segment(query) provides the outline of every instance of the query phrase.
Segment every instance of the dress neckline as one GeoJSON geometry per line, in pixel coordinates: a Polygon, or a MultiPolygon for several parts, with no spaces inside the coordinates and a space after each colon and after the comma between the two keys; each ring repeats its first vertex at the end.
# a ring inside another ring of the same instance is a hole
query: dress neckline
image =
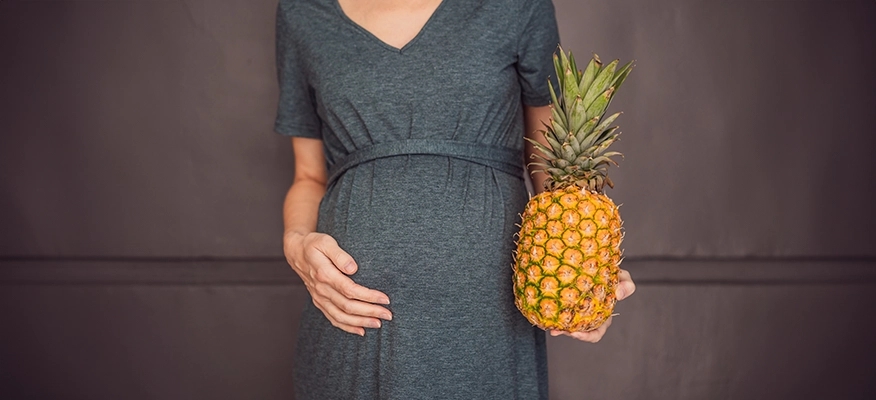
{"type": "Polygon", "coordinates": [[[339,0],[331,0],[337,12],[343,20],[361,32],[371,40],[376,42],[383,47],[394,52],[402,53],[414,45],[422,37],[429,27],[439,14],[449,0],[442,0],[414,37],[401,47],[396,47],[389,44],[375,35],[370,31],[351,19],[344,11],[340,4],[339,0]]]}

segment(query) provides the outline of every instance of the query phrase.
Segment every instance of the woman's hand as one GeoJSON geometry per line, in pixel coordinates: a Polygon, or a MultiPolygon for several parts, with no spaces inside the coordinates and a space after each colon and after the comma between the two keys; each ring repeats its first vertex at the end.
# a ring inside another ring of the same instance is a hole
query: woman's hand
{"type": "Polygon", "coordinates": [[[376,304],[390,304],[387,294],[357,284],[347,276],[355,273],[358,268],[353,258],[339,247],[336,241],[329,235],[318,233],[303,234],[291,232],[284,235],[284,251],[287,261],[304,282],[312,298],[314,304],[334,326],[347,332],[364,336],[364,328],[380,328],[381,320],[392,320],[392,315],[389,310],[376,304]]]}
{"type": "MultiPolygon", "coordinates": [[[[550,332],[551,336],[566,335],[585,342],[596,343],[601,340],[606,331],[611,324],[613,317],[609,317],[597,330],[582,332],[575,332],[571,333],[567,332],[552,330],[550,332]]],[[[621,269],[618,276],[619,280],[618,287],[616,291],[616,296],[619,301],[628,297],[635,292],[636,287],[628,271],[621,269]]]]}

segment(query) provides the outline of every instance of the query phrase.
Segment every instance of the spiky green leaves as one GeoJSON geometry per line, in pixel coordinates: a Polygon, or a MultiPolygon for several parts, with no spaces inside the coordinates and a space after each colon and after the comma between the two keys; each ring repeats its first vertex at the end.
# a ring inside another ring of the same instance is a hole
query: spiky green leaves
{"type": "Polygon", "coordinates": [[[613,186],[607,175],[607,165],[616,163],[611,157],[622,155],[617,152],[607,152],[608,147],[618,138],[617,126],[609,126],[621,113],[616,113],[603,119],[604,114],[614,95],[632,69],[632,61],[617,69],[619,60],[615,60],[604,66],[595,53],[584,71],[579,70],[571,51],[567,54],[560,47],[553,57],[554,66],[560,90],[558,94],[550,81],[549,86],[552,102],[552,114],[550,122],[542,132],[549,146],[530,140],[543,155],[534,155],[545,163],[532,163],[544,168],[551,177],[545,184],[548,189],[553,190],[574,184],[601,193],[605,184],[613,186]]]}

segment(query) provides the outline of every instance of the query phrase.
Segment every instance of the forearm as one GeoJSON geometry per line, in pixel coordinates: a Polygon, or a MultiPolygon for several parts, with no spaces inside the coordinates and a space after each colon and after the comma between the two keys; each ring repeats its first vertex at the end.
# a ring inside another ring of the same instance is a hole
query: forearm
{"type": "MultiPolygon", "coordinates": [[[[296,153],[298,161],[295,181],[287,193],[283,206],[284,230],[284,252],[289,265],[301,279],[310,294],[314,306],[322,312],[333,326],[357,335],[365,336],[365,328],[380,328],[382,320],[392,320],[392,314],[385,306],[390,300],[385,293],[359,285],[346,275],[356,274],[358,267],[351,255],[341,249],[335,239],[325,233],[316,233],[319,204],[326,191],[325,175],[323,168],[301,161],[307,157],[307,151],[296,153]]],[[[314,152],[319,154],[319,149],[315,147],[314,152]]]]}
{"type": "Polygon", "coordinates": [[[299,234],[304,235],[315,231],[317,226],[318,206],[325,192],[325,184],[316,180],[310,179],[296,179],[288,191],[284,201],[283,211],[284,229],[284,236],[295,234],[299,234]]]}
{"type": "MultiPolygon", "coordinates": [[[[533,107],[525,106],[524,110],[525,136],[530,139],[538,142],[548,147],[549,145],[541,132],[544,128],[542,121],[548,124],[551,115],[550,106],[538,107],[533,107]]],[[[527,169],[532,179],[534,189],[537,194],[544,190],[544,183],[549,176],[537,166],[530,166],[529,163],[538,162],[538,158],[533,158],[533,154],[538,154],[538,150],[527,140],[524,148],[527,165],[527,169]]]]}

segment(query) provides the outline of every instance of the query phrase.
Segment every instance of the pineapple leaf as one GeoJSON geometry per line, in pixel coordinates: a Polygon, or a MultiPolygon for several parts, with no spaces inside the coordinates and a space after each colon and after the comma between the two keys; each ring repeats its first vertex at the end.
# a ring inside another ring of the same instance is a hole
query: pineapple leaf
{"type": "Polygon", "coordinates": [[[594,52],[593,57],[586,68],[582,78],[579,84],[579,93],[586,93],[587,88],[592,84],[602,64],[597,55],[594,52]]]}
{"type": "Polygon", "coordinates": [[[597,136],[595,141],[591,144],[601,143],[610,138],[615,138],[620,133],[615,133],[615,131],[620,128],[618,126],[614,126],[604,131],[598,136],[597,136]]]}
{"type": "Polygon", "coordinates": [[[551,118],[553,121],[557,121],[565,126],[567,123],[564,113],[562,112],[561,111],[559,107],[555,105],[551,105],[551,118]]]}
{"type": "Polygon", "coordinates": [[[547,172],[552,175],[557,176],[562,176],[567,174],[562,170],[563,169],[552,168],[547,168],[547,172]]]}
{"type": "MultiPolygon", "coordinates": [[[[617,134],[610,134],[602,140],[599,140],[594,143],[591,143],[589,147],[586,147],[582,154],[586,154],[592,157],[594,155],[599,155],[604,152],[607,147],[617,139],[617,134]],[[604,146],[603,149],[599,146],[604,146]],[[605,145],[606,142],[609,145],[605,145]]],[[[609,130],[617,129],[617,127],[614,127],[609,130]]]]}
{"type": "Polygon", "coordinates": [[[534,165],[543,166],[542,170],[543,170],[550,167],[550,161],[548,160],[544,157],[540,155],[536,154],[531,154],[531,158],[535,159],[540,162],[532,162],[526,165],[534,165]]]}
{"type": "Polygon", "coordinates": [[[562,91],[567,120],[572,121],[572,109],[574,106],[575,99],[579,97],[577,87],[577,82],[571,69],[567,66],[566,66],[562,91]]]}
{"type": "Polygon", "coordinates": [[[593,159],[594,164],[594,168],[599,167],[603,165],[612,164],[616,166],[618,166],[617,162],[610,158],[610,157],[605,156],[601,156],[593,159]]]}
{"type": "Polygon", "coordinates": [[[568,54],[562,49],[562,47],[558,45],[559,60],[559,64],[561,68],[559,72],[561,73],[566,69],[569,64],[568,54]]]}
{"type": "Polygon", "coordinates": [[[605,117],[594,130],[596,132],[602,132],[617,118],[622,114],[622,112],[618,112],[606,118],[605,117]]]}
{"type": "Polygon", "coordinates": [[[583,152],[576,158],[575,163],[577,164],[581,162],[592,158],[592,156],[586,150],[583,152]]]}
{"type": "Polygon", "coordinates": [[[566,111],[570,114],[569,125],[568,123],[570,133],[574,134],[580,130],[587,120],[585,105],[581,97],[576,97],[571,107],[566,111]]]}
{"type": "Polygon", "coordinates": [[[555,120],[551,119],[551,126],[549,127],[554,133],[554,135],[558,141],[565,141],[569,135],[569,132],[566,131],[564,125],[555,120]]]}
{"type": "MultiPolygon", "coordinates": [[[[538,141],[525,137],[525,139],[530,142],[533,146],[544,154],[547,158],[541,157],[548,161],[549,159],[556,158],[556,154],[538,141]]],[[[542,157],[536,154],[533,154],[535,156],[542,157]]]]}
{"type": "Polygon", "coordinates": [[[575,160],[574,164],[580,168],[582,170],[588,170],[592,168],[590,168],[591,162],[592,160],[588,157],[579,157],[579,158],[575,160]]]}
{"type": "Polygon", "coordinates": [[[566,159],[567,160],[574,160],[576,157],[575,153],[572,149],[571,145],[567,143],[561,147],[562,153],[561,151],[562,158],[566,159]]]}
{"type": "Polygon", "coordinates": [[[615,69],[619,61],[620,60],[615,59],[600,70],[593,82],[589,87],[584,97],[585,104],[589,104],[608,88],[614,75],[615,69]]]}
{"type": "Polygon", "coordinates": [[[545,138],[550,138],[554,140],[555,141],[560,142],[564,140],[558,138],[556,133],[552,128],[552,126],[547,124],[542,121],[542,123],[545,127],[545,130],[540,131],[545,138]]]}
{"type": "Polygon", "coordinates": [[[554,159],[556,160],[552,160],[552,167],[559,168],[564,168],[570,165],[571,164],[570,162],[563,159],[554,159]]]}
{"type": "Polygon", "coordinates": [[[573,54],[569,51],[568,56],[570,68],[573,72],[575,75],[575,79],[576,85],[580,80],[581,76],[574,58],[573,54]]]}
{"type": "Polygon", "coordinates": [[[614,137],[609,137],[604,141],[597,145],[595,149],[593,154],[601,154],[607,150],[607,148],[617,140],[617,135],[612,136],[614,137]]]}
{"type": "Polygon", "coordinates": [[[601,117],[604,113],[613,95],[615,89],[614,87],[610,87],[606,90],[591,103],[587,109],[586,114],[589,119],[595,116],[599,116],[601,117]]]}
{"type": "Polygon", "coordinates": [[[568,136],[566,140],[570,145],[575,154],[580,154],[581,149],[581,145],[580,142],[576,136],[572,134],[568,135],[568,136]]]}
{"type": "Polygon", "coordinates": [[[596,148],[590,147],[596,145],[602,142],[609,135],[617,128],[616,126],[605,130],[595,129],[582,143],[587,150],[585,150],[589,152],[596,148]]]}
{"type": "Polygon", "coordinates": [[[550,120],[545,123],[544,139],[536,143],[530,140],[539,151],[531,156],[541,161],[531,164],[544,167],[544,171],[551,176],[544,184],[548,190],[560,189],[571,185],[579,185],[585,190],[601,193],[604,185],[614,185],[607,177],[607,171],[612,164],[618,165],[617,161],[612,158],[623,154],[607,149],[619,138],[618,126],[611,126],[621,113],[605,116],[614,95],[633,67],[633,61],[619,67],[619,59],[604,65],[595,52],[584,70],[578,69],[577,61],[571,51],[567,53],[558,45],[558,51],[554,53],[552,59],[557,76],[556,80],[548,79],[552,103],[550,120]]]}
{"type": "Polygon", "coordinates": [[[583,144],[592,131],[594,127],[599,121],[599,117],[593,117],[586,122],[577,132],[576,137],[578,138],[579,142],[583,144]]]}
{"type": "Polygon", "coordinates": [[[586,149],[582,152],[581,158],[582,157],[592,158],[597,147],[597,145],[591,145],[584,148],[586,149]]]}
{"type": "MultiPolygon", "coordinates": [[[[551,97],[551,104],[552,116],[556,119],[562,113],[554,112],[560,107],[555,90],[552,83],[549,78],[548,85],[551,97]]],[[[565,123],[565,119],[561,119],[561,123],[565,123]]]]}
{"type": "Polygon", "coordinates": [[[554,138],[549,135],[544,135],[546,140],[547,140],[551,148],[553,153],[558,156],[562,156],[562,145],[554,138]]]}
{"type": "Polygon", "coordinates": [[[622,67],[616,72],[614,77],[610,85],[618,89],[630,72],[632,67],[634,60],[629,62],[622,67]]]}

